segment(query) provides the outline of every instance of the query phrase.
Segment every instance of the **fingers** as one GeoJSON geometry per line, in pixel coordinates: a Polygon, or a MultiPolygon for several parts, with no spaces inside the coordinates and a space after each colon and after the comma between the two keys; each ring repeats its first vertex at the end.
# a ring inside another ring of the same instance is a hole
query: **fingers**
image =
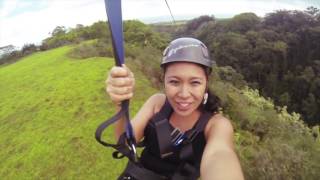
{"type": "Polygon", "coordinates": [[[133,74],[128,67],[123,64],[121,67],[117,66],[113,67],[110,72],[110,76],[113,77],[133,77],[133,74]]]}
{"type": "Polygon", "coordinates": [[[109,95],[112,101],[117,104],[120,104],[121,101],[132,98],[134,89],[135,81],[134,76],[130,69],[123,64],[122,67],[113,67],[110,71],[109,75],[106,81],[106,91],[109,95]]]}
{"type": "Polygon", "coordinates": [[[134,79],[131,77],[120,77],[114,78],[116,77],[111,77],[107,79],[106,84],[107,84],[118,87],[130,86],[134,85],[134,79]]]}
{"type": "Polygon", "coordinates": [[[112,93],[118,95],[124,95],[129,94],[133,92],[133,86],[117,87],[111,86],[107,86],[107,89],[106,89],[109,94],[112,93]]]}
{"type": "Polygon", "coordinates": [[[134,77],[134,75],[130,69],[124,64],[121,66],[126,69],[129,75],[129,77],[134,77]]]}
{"type": "Polygon", "coordinates": [[[133,91],[132,87],[123,87],[119,88],[110,86],[107,86],[106,90],[110,97],[112,101],[116,104],[121,104],[119,103],[125,100],[130,99],[133,97],[133,91]]]}
{"type": "Polygon", "coordinates": [[[129,99],[131,99],[133,97],[133,93],[131,93],[123,95],[114,94],[110,93],[112,94],[109,94],[111,99],[115,104],[119,104],[123,101],[129,99]]]}

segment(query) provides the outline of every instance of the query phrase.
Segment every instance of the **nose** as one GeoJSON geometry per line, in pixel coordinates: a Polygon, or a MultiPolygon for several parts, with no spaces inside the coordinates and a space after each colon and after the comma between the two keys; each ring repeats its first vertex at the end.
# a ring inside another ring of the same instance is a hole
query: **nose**
{"type": "Polygon", "coordinates": [[[178,94],[179,97],[184,98],[188,98],[190,95],[191,94],[189,88],[185,85],[183,85],[183,87],[182,85],[178,94]]]}

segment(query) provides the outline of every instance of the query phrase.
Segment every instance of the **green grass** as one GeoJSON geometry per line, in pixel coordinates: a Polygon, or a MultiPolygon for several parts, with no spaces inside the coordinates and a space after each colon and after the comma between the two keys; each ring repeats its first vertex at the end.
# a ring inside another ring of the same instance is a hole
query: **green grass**
{"type": "MultiPolygon", "coordinates": [[[[95,129],[102,121],[114,114],[114,109],[105,92],[105,80],[108,72],[114,63],[112,59],[98,57],[79,60],[70,58],[65,55],[72,49],[71,45],[52,50],[33,54],[13,64],[0,67],[0,179],[116,179],[124,166],[127,160],[114,160],[111,156],[112,150],[97,143],[94,138],[95,129]]],[[[134,72],[137,79],[136,95],[131,104],[131,115],[135,113],[146,99],[157,90],[151,88],[151,83],[138,72],[134,72]]],[[[112,127],[104,135],[105,139],[113,140],[112,127]]]]}

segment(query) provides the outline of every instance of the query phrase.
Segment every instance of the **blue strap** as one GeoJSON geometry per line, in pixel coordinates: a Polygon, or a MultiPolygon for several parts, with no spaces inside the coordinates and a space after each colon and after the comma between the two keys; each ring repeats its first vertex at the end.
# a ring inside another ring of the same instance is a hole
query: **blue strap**
{"type": "MultiPolygon", "coordinates": [[[[106,14],[107,12],[109,28],[111,33],[113,49],[114,54],[115,58],[115,63],[118,67],[125,63],[124,58],[123,34],[122,16],[121,9],[121,0],[105,0],[106,14]]],[[[106,142],[101,139],[102,133],[107,127],[118,120],[122,117],[125,117],[126,123],[126,133],[125,131],[127,143],[131,152],[131,157],[128,158],[135,161],[138,161],[136,151],[136,142],[132,126],[130,122],[129,107],[129,100],[126,100],[121,103],[121,110],[114,116],[104,122],[100,124],[96,131],[95,137],[98,142],[105,146],[109,146],[114,147],[116,150],[118,146],[106,142]]]]}
{"type": "Polygon", "coordinates": [[[113,49],[117,67],[118,66],[120,66],[125,63],[124,60],[124,55],[123,36],[123,28],[122,21],[121,4],[121,0],[105,0],[106,13],[107,13],[109,28],[111,32],[112,38],[113,49]]]}

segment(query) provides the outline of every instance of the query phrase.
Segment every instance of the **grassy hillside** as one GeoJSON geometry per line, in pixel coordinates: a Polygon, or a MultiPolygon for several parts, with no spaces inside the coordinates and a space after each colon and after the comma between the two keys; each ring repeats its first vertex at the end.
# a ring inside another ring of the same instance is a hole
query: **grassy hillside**
{"type": "MultiPolygon", "coordinates": [[[[111,150],[105,148],[97,143],[94,138],[95,129],[101,122],[114,113],[113,107],[106,95],[104,82],[108,71],[113,64],[112,59],[102,58],[91,58],[80,60],[72,59],[66,56],[72,47],[68,46],[34,54],[23,59],[14,64],[0,67],[0,175],[1,179],[35,179],[39,178],[78,179],[115,179],[124,166],[125,161],[112,160],[111,150]]],[[[136,96],[131,107],[133,114],[148,96],[157,91],[151,88],[150,82],[137,72],[134,73],[138,78],[136,96]]],[[[112,128],[103,135],[112,139],[112,128]]]]}
{"type": "MultiPolygon", "coordinates": [[[[111,154],[112,150],[105,148],[96,142],[94,138],[95,129],[101,122],[114,113],[113,107],[105,92],[104,82],[109,69],[113,66],[113,59],[103,58],[72,59],[66,55],[74,46],[66,46],[59,48],[34,54],[24,58],[13,64],[0,67],[0,179],[115,179],[123,168],[126,162],[112,159],[111,154]]],[[[319,179],[320,173],[320,150],[319,127],[312,132],[303,122],[298,113],[289,114],[285,107],[278,107],[274,105],[271,99],[266,99],[260,96],[259,91],[244,87],[235,87],[232,82],[240,84],[241,78],[235,73],[224,68],[217,68],[213,70],[212,80],[210,86],[222,101],[224,115],[232,121],[235,131],[236,147],[245,176],[247,180],[319,179]]],[[[146,99],[157,90],[151,87],[160,87],[159,76],[158,53],[151,48],[137,48],[132,47],[125,49],[131,60],[130,68],[134,71],[137,82],[135,95],[131,108],[133,115],[146,99]],[[145,78],[152,78],[152,83],[145,78]]],[[[112,141],[112,128],[103,135],[112,141]]]]}

